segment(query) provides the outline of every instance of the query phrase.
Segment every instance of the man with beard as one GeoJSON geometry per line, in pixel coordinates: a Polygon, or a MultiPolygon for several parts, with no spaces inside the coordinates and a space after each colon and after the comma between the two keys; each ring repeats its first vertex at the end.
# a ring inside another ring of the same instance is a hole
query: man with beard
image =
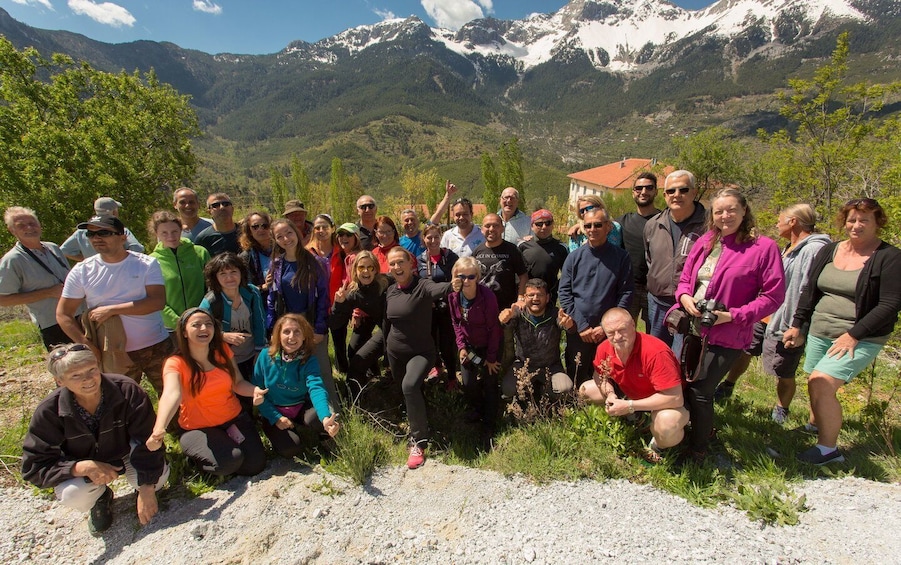
{"type": "Polygon", "coordinates": [[[617,220],[622,227],[623,245],[631,258],[635,285],[635,291],[630,312],[636,321],[639,317],[644,321],[645,331],[649,332],[650,324],[648,313],[647,282],[648,267],[645,252],[644,229],[649,219],[661,212],[655,207],[654,202],[657,195],[657,176],[650,172],[642,172],[636,179],[633,186],[633,199],[636,205],[636,211],[626,213],[617,220]]]}

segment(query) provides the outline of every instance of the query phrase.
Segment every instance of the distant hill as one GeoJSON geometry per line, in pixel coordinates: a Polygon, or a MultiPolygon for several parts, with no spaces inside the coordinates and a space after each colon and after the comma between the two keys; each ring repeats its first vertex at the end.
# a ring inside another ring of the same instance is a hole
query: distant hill
{"type": "Polygon", "coordinates": [[[877,83],[901,78],[898,60],[899,2],[888,0],[801,0],[749,1],[722,0],[701,11],[686,11],[664,0],[573,0],[555,13],[510,22],[488,18],[470,22],[458,31],[434,29],[414,17],[354,28],[315,43],[293,42],[279,53],[267,55],[208,54],[152,41],[110,45],[68,32],[39,30],[20,23],[0,9],[0,32],[18,47],[33,46],[46,55],[59,51],[108,71],[155,69],[159,78],[190,96],[208,136],[196,144],[204,163],[198,184],[252,191],[265,190],[270,164],[283,166],[296,154],[316,177],[324,178],[334,155],[376,191],[392,191],[402,166],[436,166],[443,176],[465,177],[475,195],[481,194],[477,157],[512,136],[518,136],[536,184],[529,193],[565,188],[565,173],[627,156],[664,156],[671,138],[714,124],[726,125],[744,136],[782,125],[770,95],[790,77],[808,73],[830,55],[839,32],[849,29],[855,72],[877,83]]]}

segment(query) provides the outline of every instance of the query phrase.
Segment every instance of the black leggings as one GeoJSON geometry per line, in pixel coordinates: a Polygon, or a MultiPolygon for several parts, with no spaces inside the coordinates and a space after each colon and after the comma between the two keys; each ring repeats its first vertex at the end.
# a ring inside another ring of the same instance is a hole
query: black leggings
{"type": "Polygon", "coordinates": [[[270,441],[276,453],[283,457],[290,458],[300,454],[307,445],[315,445],[319,435],[324,429],[315,410],[312,406],[293,420],[294,428],[280,429],[274,424],[270,424],[267,419],[261,417],[261,422],[263,431],[270,441]]]}
{"type": "Polygon", "coordinates": [[[198,463],[205,472],[221,476],[236,474],[250,476],[258,474],[264,469],[266,464],[265,449],[251,417],[243,412],[238,417],[231,421],[219,426],[186,431],[180,438],[180,444],[184,454],[198,463]],[[239,445],[228,435],[227,429],[234,424],[245,438],[239,445]]]}
{"type": "Polygon", "coordinates": [[[714,411],[713,398],[716,387],[726,374],[742,350],[713,345],[709,345],[701,363],[700,379],[686,385],[685,393],[687,406],[690,414],[691,428],[689,444],[692,451],[702,453],[707,451],[713,429],[714,411]]]}
{"type": "Polygon", "coordinates": [[[435,358],[435,352],[431,351],[418,355],[394,355],[389,349],[388,358],[392,373],[394,379],[401,379],[401,387],[404,396],[411,437],[415,443],[427,442],[430,434],[428,423],[425,398],[422,389],[422,385],[430,369],[434,366],[435,358]]]}
{"type": "Polygon", "coordinates": [[[458,355],[454,331],[450,314],[447,308],[442,309],[436,308],[433,310],[432,323],[432,336],[449,379],[453,379],[457,369],[458,355]]]}
{"type": "MultiPolygon", "coordinates": [[[[470,408],[476,411],[485,429],[494,431],[499,401],[498,374],[491,374],[487,367],[487,363],[483,362],[481,366],[477,367],[467,363],[461,364],[461,374],[464,397],[470,408]]],[[[484,359],[485,351],[476,349],[476,352],[484,359]]]]}

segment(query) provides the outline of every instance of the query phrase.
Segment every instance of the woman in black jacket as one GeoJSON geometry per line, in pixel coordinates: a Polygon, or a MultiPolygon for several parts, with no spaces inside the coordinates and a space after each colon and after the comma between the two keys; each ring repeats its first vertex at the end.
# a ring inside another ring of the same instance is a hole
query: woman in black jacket
{"type": "Polygon", "coordinates": [[[861,372],[875,360],[893,330],[901,305],[901,250],[881,240],[879,234],[888,221],[885,211],[874,199],[859,198],[848,201],[839,212],[836,222],[847,232],[847,239],[824,246],[812,263],[808,285],[803,291],[790,328],[782,335],[785,347],[799,347],[807,341],[804,370],[809,372],[808,389],[811,405],[811,418],[807,428],[818,433],[817,445],[797,455],[799,460],[817,465],[843,461],[844,457],[836,446],[842,423],[842,409],[836,395],[837,390],[861,372]]]}

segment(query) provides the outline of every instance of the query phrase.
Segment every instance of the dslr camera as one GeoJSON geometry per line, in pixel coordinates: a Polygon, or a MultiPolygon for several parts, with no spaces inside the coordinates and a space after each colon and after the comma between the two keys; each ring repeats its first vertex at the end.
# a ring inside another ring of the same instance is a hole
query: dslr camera
{"type": "Polygon", "coordinates": [[[717,317],[714,311],[726,311],[726,305],[714,299],[703,299],[696,302],[696,306],[701,313],[700,320],[700,324],[705,327],[711,327],[717,322],[717,317]]]}

